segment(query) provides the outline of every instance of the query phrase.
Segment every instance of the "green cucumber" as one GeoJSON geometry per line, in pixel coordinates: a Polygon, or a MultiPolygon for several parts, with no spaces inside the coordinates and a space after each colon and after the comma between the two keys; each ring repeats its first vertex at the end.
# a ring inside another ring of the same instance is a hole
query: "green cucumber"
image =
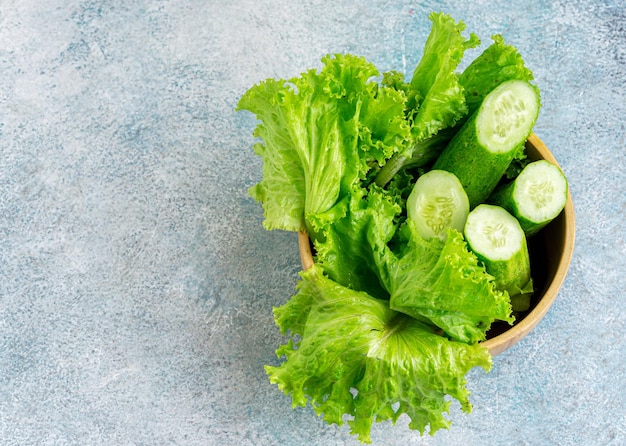
{"type": "Polygon", "coordinates": [[[493,194],[489,197],[488,202],[503,207],[517,218],[527,237],[534,235],[546,225],[559,215],[565,206],[568,194],[568,185],[566,177],[556,165],[544,160],[539,160],[528,164],[513,181],[496,189],[493,194]]]}
{"type": "Polygon", "coordinates": [[[441,170],[431,170],[418,178],[407,200],[407,217],[415,222],[418,231],[425,240],[435,237],[445,241],[448,228],[453,228],[462,233],[469,211],[469,202],[466,194],[461,184],[454,174],[441,170]]]}
{"type": "Polygon", "coordinates": [[[486,271],[495,278],[496,289],[507,291],[510,296],[523,295],[530,295],[532,291],[532,284],[529,252],[525,235],[517,219],[501,207],[487,204],[480,204],[469,213],[464,229],[464,234],[469,247],[485,266],[486,271]]]}
{"type": "Polygon", "coordinates": [[[443,151],[434,164],[433,169],[446,170],[455,174],[463,186],[468,196],[471,209],[485,201],[498,184],[513,159],[523,149],[525,141],[531,133],[539,113],[540,101],[538,89],[525,80],[511,80],[502,83],[487,95],[478,109],[468,120],[443,151]]]}

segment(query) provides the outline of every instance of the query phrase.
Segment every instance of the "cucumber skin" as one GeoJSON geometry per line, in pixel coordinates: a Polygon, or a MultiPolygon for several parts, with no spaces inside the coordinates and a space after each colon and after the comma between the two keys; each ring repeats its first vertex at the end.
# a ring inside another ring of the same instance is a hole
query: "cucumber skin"
{"type": "Polygon", "coordinates": [[[498,184],[517,153],[523,149],[525,141],[509,151],[501,153],[494,153],[489,151],[478,142],[476,124],[478,112],[475,112],[445,148],[434,164],[433,169],[446,170],[455,174],[464,188],[468,197],[471,209],[483,202],[489,197],[498,184]]]}
{"type": "Polygon", "coordinates": [[[509,260],[493,260],[484,256],[472,248],[471,244],[468,239],[468,245],[477,258],[485,265],[485,269],[490,275],[494,276],[496,288],[501,291],[507,291],[509,296],[513,296],[524,293],[528,289],[529,283],[532,287],[531,280],[531,270],[529,253],[525,237],[523,240],[522,248],[515,253],[509,260]]]}
{"type": "MultiPolygon", "coordinates": [[[[500,206],[507,210],[510,213],[518,220],[527,238],[536,234],[556,217],[539,222],[528,219],[520,212],[518,207],[517,202],[514,198],[514,194],[516,185],[515,180],[509,183],[497,188],[487,200],[488,203],[500,206]]],[[[564,201],[567,200],[567,196],[566,196],[564,201]]]]}
{"type": "Polygon", "coordinates": [[[499,208],[508,221],[506,223],[510,230],[516,231],[521,244],[517,250],[508,258],[501,260],[492,258],[485,255],[483,250],[476,246],[472,242],[477,242],[480,240],[473,240],[472,233],[469,229],[473,223],[472,215],[475,215],[483,207],[487,208],[496,206],[485,204],[472,211],[468,217],[463,233],[469,248],[483,264],[487,272],[494,277],[496,288],[501,291],[505,291],[511,296],[522,294],[532,294],[533,288],[531,273],[530,257],[527,240],[518,221],[504,209],[499,208]]]}
{"type": "Polygon", "coordinates": [[[511,304],[513,312],[524,312],[528,310],[530,306],[531,294],[520,294],[511,296],[511,304]]]}

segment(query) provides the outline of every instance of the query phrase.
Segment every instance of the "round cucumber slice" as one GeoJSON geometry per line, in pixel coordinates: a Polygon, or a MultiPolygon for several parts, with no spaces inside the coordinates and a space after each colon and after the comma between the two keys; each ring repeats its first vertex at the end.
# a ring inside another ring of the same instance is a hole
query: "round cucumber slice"
{"type": "Polygon", "coordinates": [[[516,180],[513,196],[520,214],[529,220],[538,224],[552,220],[561,212],[566,203],[568,186],[564,176],[558,167],[544,160],[539,160],[526,166],[518,176],[516,180]]]}
{"type": "Polygon", "coordinates": [[[477,116],[477,136],[479,143],[494,153],[501,153],[508,152],[522,141],[526,139],[536,120],[539,110],[539,103],[534,87],[526,81],[513,80],[504,83],[494,89],[490,94],[486,96],[477,116]]]}
{"type": "Polygon", "coordinates": [[[516,252],[520,250],[525,240],[525,236],[517,220],[505,210],[498,206],[482,204],[476,207],[469,215],[465,226],[465,232],[466,238],[472,249],[475,253],[487,258],[494,260],[509,260],[516,252]]]}
{"type": "Polygon", "coordinates": [[[494,277],[497,288],[508,292],[510,296],[525,293],[532,292],[530,261],[526,237],[517,219],[500,206],[482,204],[473,209],[468,216],[464,230],[464,234],[469,247],[484,264],[487,272],[494,277]]]}
{"type": "Polygon", "coordinates": [[[428,239],[436,237],[442,240],[446,240],[448,228],[453,228],[462,233],[469,211],[469,203],[467,195],[457,177],[452,173],[441,170],[432,170],[418,178],[407,200],[407,216],[415,223],[419,233],[423,238],[428,239]]]}
{"type": "Polygon", "coordinates": [[[517,218],[527,237],[534,235],[546,225],[559,215],[565,206],[567,200],[568,188],[567,179],[558,167],[545,160],[539,160],[530,163],[522,170],[515,180],[497,189],[487,201],[491,204],[499,205],[504,208],[517,218]]]}

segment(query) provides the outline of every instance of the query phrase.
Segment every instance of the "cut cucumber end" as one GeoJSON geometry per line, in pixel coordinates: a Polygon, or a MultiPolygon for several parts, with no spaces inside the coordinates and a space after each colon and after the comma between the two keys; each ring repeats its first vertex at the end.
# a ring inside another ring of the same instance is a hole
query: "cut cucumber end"
{"type": "Polygon", "coordinates": [[[540,160],[529,164],[524,168],[515,181],[515,187],[513,193],[513,197],[520,215],[529,221],[539,224],[550,221],[559,215],[566,203],[567,199],[568,186],[566,178],[558,167],[544,160],[540,160]]]}
{"type": "Polygon", "coordinates": [[[528,82],[520,80],[511,80],[501,84],[492,91],[485,99],[478,112],[476,125],[477,129],[477,137],[481,145],[494,153],[502,153],[510,151],[522,143],[531,132],[539,113],[540,103],[538,91],[528,82]]]}
{"type": "Polygon", "coordinates": [[[469,211],[469,200],[458,178],[452,173],[441,170],[432,170],[419,177],[412,191],[407,200],[407,215],[415,224],[422,238],[428,239],[436,237],[444,241],[447,236],[447,228],[453,228],[462,233],[469,211]]]}
{"type": "Polygon", "coordinates": [[[470,213],[467,220],[464,233],[469,247],[484,264],[487,272],[494,277],[496,288],[507,292],[509,296],[532,293],[532,286],[530,260],[525,234],[516,218],[500,206],[481,204],[470,213]]]}
{"type": "Polygon", "coordinates": [[[525,235],[517,219],[501,207],[487,204],[480,204],[468,216],[464,229],[465,236],[472,250],[481,257],[495,261],[506,261],[514,257],[519,251],[524,249],[526,244],[525,235]]]}

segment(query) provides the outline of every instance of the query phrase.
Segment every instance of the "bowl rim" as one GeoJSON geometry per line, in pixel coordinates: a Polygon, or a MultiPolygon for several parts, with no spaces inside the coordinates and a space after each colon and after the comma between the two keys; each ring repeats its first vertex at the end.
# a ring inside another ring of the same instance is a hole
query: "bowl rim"
{"type": "MultiPolygon", "coordinates": [[[[499,354],[516,344],[535,328],[538,323],[546,314],[554,302],[565,279],[573,256],[576,229],[575,212],[570,188],[568,186],[568,195],[565,207],[561,214],[564,220],[563,248],[553,277],[542,297],[531,311],[518,323],[501,334],[485,341],[482,343],[490,352],[494,356],[499,354]]],[[[535,150],[540,158],[544,159],[560,168],[557,160],[540,138],[534,133],[527,139],[526,150],[535,150]]]]}
{"type": "MultiPolygon", "coordinates": [[[[516,344],[535,328],[539,321],[544,317],[555,300],[568,272],[574,249],[576,228],[574,207],[570,189],[568,187],[568,195],[565,207],[561,214],[556,218],[564,218],[563,248],[553,277],[542,296],[533,309],[526,314],[520,321],[502,333],[480,343],[487,348],[492,356],[496,356],[516,344]]],[[[557,160],[540,138],[533,132],[526,141],[526,151],[534,152],[529,158],[545,159],[560,168],[557,160]]],[[[298,232],[298,241],[301,264],[303,269],[307,270],[313,266],[314,260],[309,237],[307,232],[303,230],[298,232]]]]}

